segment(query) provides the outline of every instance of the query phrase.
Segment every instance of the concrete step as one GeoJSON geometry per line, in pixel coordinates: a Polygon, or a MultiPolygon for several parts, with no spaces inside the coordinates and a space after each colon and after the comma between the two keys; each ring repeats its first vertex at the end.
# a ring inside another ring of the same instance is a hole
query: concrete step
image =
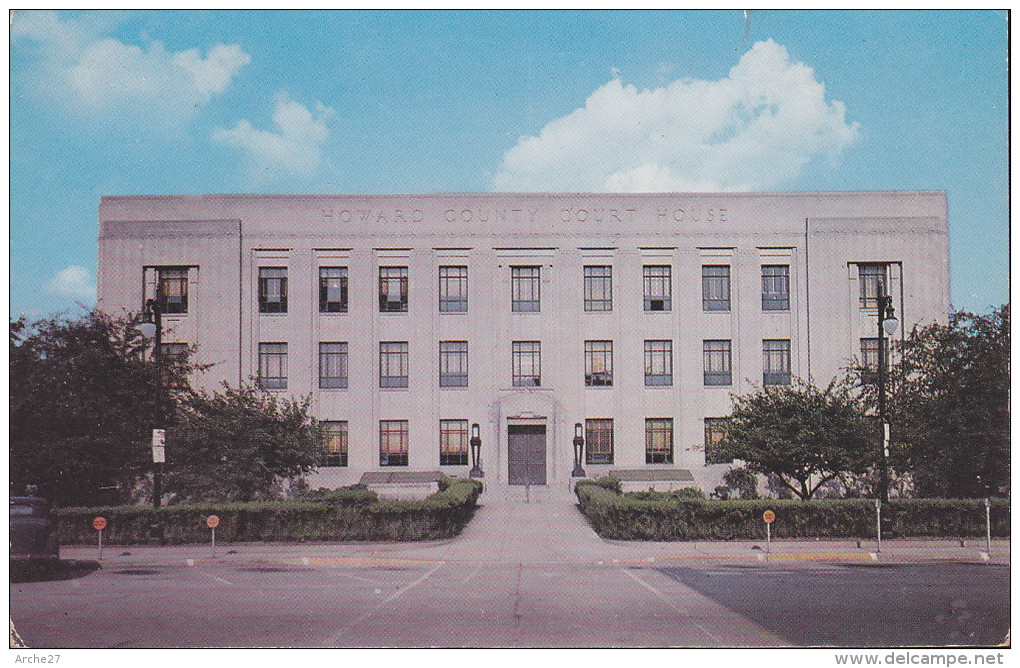
{"type": "Polygon", "coordinates": [[[570,505],[576,503],[576,497],[566,485],[535,485],[529,486],[505,485],[487,486],[485,490],[479,499],[479,503],[507,502],[536,503],[570,505]]]}

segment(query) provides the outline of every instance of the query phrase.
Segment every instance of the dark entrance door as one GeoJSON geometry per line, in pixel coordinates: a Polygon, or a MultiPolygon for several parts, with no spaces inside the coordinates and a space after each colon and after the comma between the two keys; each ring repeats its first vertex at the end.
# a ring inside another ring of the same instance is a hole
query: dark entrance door
{"type": "Polygon", "coordinates": [[[508,458],[509,466],[508,481],[510,485],[546,485],[546,428],[542,425],[508,426],[508,458]]]}

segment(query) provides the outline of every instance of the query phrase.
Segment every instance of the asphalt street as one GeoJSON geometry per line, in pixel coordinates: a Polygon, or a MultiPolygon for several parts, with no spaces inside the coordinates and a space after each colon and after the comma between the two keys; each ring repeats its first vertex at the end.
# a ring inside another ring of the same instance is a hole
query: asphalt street
{"type": "Polygon", "coordinates": [[[54,578],[11,582],[10,617],[20,642],[33,648],[124,647],[615,647],[676,646],[725,647],[816,646],[849,647],[995,645],[1004,642],[1009,626],[1009,542],[997,540],[989,556],[982,548],[953,542],[885,542],[881,554],[868,544],[791,542],[773,543],[770,555],[757,543],[624,543],[599,540],[570,501],[558,498],[537,503],[497,502],[485,504],[458,539],[431,543],[275,545],[261,544],[222,545],[214,559],[209,546],[108,548],[100,565],[94,547],[64,548],[64,571],[54,578]]]}

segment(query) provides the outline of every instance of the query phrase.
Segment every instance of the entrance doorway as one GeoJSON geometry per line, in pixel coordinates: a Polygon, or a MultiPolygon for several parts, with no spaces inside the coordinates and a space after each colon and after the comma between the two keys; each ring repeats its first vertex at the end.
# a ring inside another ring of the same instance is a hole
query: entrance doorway
{"type": "Polygon", "coordinates": [[[513,485],[546,485],[546,427],[542,425],[510,425],[508,429],[508,484],[513,485]]]}

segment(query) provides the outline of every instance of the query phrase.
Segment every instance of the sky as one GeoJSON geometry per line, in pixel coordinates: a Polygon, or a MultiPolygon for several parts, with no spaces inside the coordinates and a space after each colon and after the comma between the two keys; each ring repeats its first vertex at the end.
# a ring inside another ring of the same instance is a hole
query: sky
{"type": "Polygon", "coordinates": [[[751,11],[314,12],[200,11],[17,12],[10,31],[10,313],[35,318],[94,306],[99,202],[103,195],[234,193],[413,193],[518,191],[609,192],[883,190],[946,190],[949,207],[952,306],[983,313],[1009,299],[1007,20],[1005,12],[751,11]]]}

